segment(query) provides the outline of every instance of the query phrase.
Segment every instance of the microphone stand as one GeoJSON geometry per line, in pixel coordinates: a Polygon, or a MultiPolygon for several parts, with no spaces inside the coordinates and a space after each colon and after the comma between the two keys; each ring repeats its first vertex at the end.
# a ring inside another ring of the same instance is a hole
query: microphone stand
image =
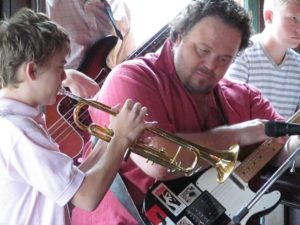
{"type": "Polygon", "coordinates": [[[293,163],[298,156],[299,156],[300,152],[300,147],[298,147],[288,158],[275,172],[265,183],[257,192],[253,198],[245,207],[241,208],[239,212],[234,216],[232,221],[234,225],[240,225],[241,220],[248,214],[250,210],[263,195],[276,180],[287,170],[289,166],[291,161],[293,161],[293,163]]]}

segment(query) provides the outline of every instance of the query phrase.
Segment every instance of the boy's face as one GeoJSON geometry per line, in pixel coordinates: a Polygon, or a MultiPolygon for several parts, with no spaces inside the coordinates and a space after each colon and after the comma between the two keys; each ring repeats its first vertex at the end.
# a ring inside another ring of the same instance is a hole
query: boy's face
{"type": "Polygon", "coordinates": [[[62,81],[66,78],[64,67],[64,66],[66,62],[65,57],[66,59],[66,54],[61,52],[59,53],[54,54],[54,56],[48,61],[47,65],[44,66],[38,70],[37,74],[36,79],[33,85],[33,88],[36,88],[35,93],[40,93],[35,96],[35,104],[38,105],[50,105],[55,103],[57,94],[59,89],[60,89],[62,81]]]}
{"type": "Polygon", "coordinates": [[[290,2],[284,5],[280,8],[276,10],[273,11],[272,25],[273,29],[273,36],[277,39],[278,43],[280,43],[284,45],[288,48],[294,48],[298,46],[300,42],[300,3],[295,3],[297,2],[290,1],[290,2]]]}

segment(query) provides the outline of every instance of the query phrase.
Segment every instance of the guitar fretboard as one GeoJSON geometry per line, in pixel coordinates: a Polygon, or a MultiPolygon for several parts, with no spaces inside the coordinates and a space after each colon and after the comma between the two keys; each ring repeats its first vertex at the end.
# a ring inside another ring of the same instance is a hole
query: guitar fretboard
{"type": "MultiPolygon", "coordinates": [[[[244,182],[249,183],[249,182],[267,163],[271,161],[274,156],[281,150],[284,145],[279,143],[276,143],[275,139],[271,139],[264,142],[252,153],[235,169],[235,172],[244,182]]],[[[300,110],[298,110],[287,122],[300,123],[300,110]]]]}

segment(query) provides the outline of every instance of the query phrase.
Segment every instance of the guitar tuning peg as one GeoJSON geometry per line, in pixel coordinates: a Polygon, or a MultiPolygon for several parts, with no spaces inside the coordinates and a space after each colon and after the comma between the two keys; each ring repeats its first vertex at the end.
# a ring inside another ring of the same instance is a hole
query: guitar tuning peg
{"type": "Polygon", "coordinates": [[[295,160],[294,160],[290,169],[290,173],[295,173],[295,160]]]}

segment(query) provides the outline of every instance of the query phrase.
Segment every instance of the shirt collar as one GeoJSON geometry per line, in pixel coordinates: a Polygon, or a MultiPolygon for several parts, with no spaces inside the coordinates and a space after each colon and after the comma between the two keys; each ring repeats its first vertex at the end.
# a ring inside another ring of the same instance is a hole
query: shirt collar
{"type": "Polygon", "coordinates": [[[37,109],[26,104],[12,99],[4,98],[0,98],[0,115],[17,115],[27,117],[29,117],[35,120],[36,122],[44,124],[44,114],[37,109]]]}
{"type": "Polygon", "coordinates": [[[175,68],[174,62],[173,57],[174,59],[173,50],[173,44],[171,40],[169,39],[167,39],[164,44],[161,50],[161,52],[157,60],[157,66],[159,67],[168,74],[173,74],[177,75],[175,68]]]}

